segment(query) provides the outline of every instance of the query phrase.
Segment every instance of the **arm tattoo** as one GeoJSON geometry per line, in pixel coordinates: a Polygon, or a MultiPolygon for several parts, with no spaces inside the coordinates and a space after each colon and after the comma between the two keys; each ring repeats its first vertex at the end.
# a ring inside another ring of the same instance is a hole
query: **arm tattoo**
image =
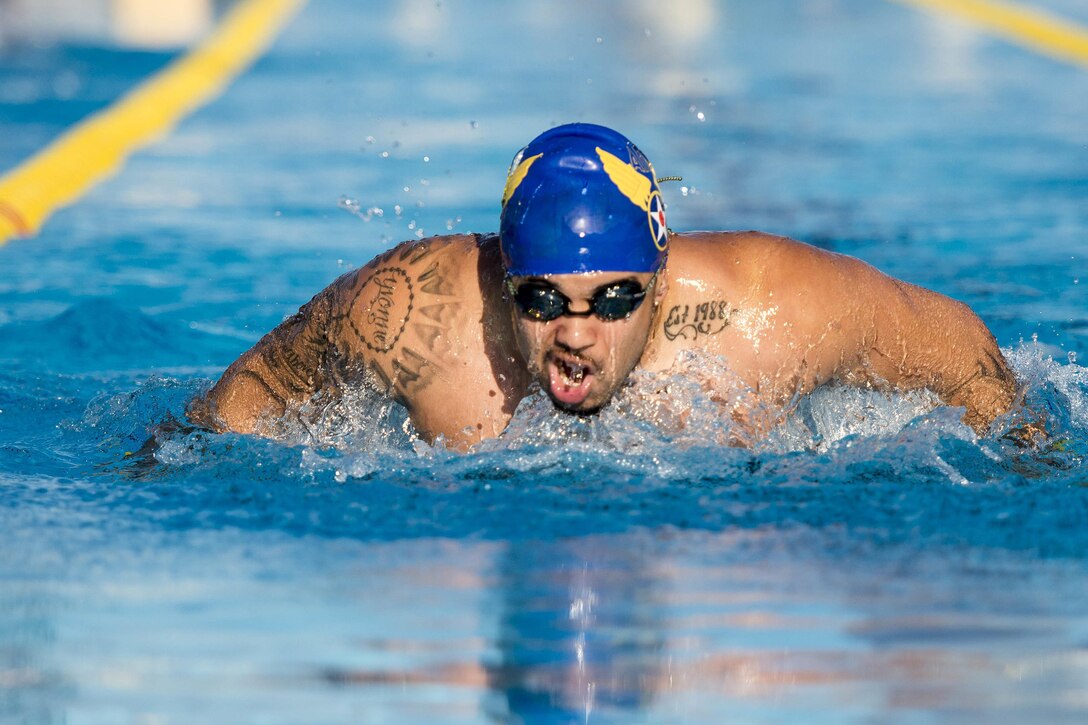
{"type": "Polygon", "coordinates": [[[664,335],[670,341],[678,338],[696,340],[700,335],[711,336],[720,333],[729,325],[729,319],[734,310],[728,301],[722,300],[711,300],[691,305],[683,304],[673,306],[669,311],[663,324],[664,335]]]}
{"type": "Polygon", "coordinates": [[[350,344],[337,356],[349,359],[338,361],[343,382],[359,374],[406,404],[435,379],[448,355],[449,335],[454,332],[461,306],[458,287],[443,259],[452,248],[429,239],[396,248],[385,253],[353,280],[347,283],[351,286],[337,312],[331,315],[332,336],[337,339],[342,335],[362,345],[350,344]]]}
{"type": "Polygon", "coordinates": [[[431,294],[443,296],[454,296],[456,292],[455,288],[447,279],[437,261],[433,263],[419,276],[418,281],[421,285],[423,291],[431,294]]]}
{"type": "Polygon", "coordinates": [[[375,271],[359,289],[348,311],[348,321],[357,338],[371,351],[384,353],[391,351],[404,331],[413,310],[415,294],[412,283],[407,273],[399,267],[384,267],[375,271]],[[356,323],[357,319],[364,325],[362,330],[356,323]],[[396,294],[403,290],[403,295],[396,294]]]}
{"type": "Polygon", "coordinates": [[[404,347],[400,356],[392,362],[395,378],[394,385],[397,393],[406,399],[410,396],[415,394],[428,385],[433,377],[434,369],[432,363],[411,348],[404,347]]]}
{"type": "MultiPolygon", "coordinates": [[[[288,344],[286,345],[269,345],[261,353],[261,357],[271,376],[285,388],[287,392],[293,396],[301,396],[315,393],[313,366],[319,361],[315,359],[303,361],[295,350],[288,344]]],[[[267,388],[267,383],[262,380],[267,388]]]]}

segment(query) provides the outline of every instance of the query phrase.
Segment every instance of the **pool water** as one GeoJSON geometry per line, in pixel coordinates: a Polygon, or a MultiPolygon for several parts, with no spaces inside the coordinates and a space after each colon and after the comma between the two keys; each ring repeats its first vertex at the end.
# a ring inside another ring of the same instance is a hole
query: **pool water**
{"type": "MultiPolygon", "coordinates": [[[[867,0],[628,3],[313,0],[264,57],[226,92],[30,238],[0,246],[0,720],[19,723],[678,722],[1083,722],[1088,715],[1088,240],[1088,74],[950,21],[867,0]],[[524,401],[507,435],[465,455],[420,442],[399,408],[359,392],[283,442],[172,427],[227,364],[334,278],[404,238],[494,229],[506,167],[514,151],[547,126],[576,119],[614,125],[637,140],[661,174],[685,177],[665,187],[673,229],[759,228],[860,257],[889,273],[965,301],[990,325],[1022,384],[1026,405],[1046,416],[1052,440],[1036,451],[1005,439],[1011,418],[980,439],[926,394],[888,396],[836,386],[816,391],[771,438],[750,450],[723,447],[727,425],[680,373],[671,384],[691,423],[681,433],[639,395],[640,376],[596,419],[566,418],[539,396],[524,401]],[[161,425],[153,453],[142,446],[161,425]]],[[[0,167],[8,168],[175,56],[92,43],[15,41],[0,49],[0,167]]],[[[1088,17],[1077,2],[1034,2],[1083,24],[1088,17]]]]}

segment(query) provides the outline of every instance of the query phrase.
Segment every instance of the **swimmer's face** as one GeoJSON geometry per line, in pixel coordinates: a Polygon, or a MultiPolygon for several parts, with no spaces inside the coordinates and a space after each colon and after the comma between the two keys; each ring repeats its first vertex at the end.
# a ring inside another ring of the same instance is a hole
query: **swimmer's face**
{"type": "Polygon", "coordinates": [[[655,277],[651,273],[597,272],[511,278],[508,294],[517,344],[531,375],[548,394],[557,407],[575,413],[592,413],[606,403],[616,392],[643,355],[653,322],[656,305],[664,291],[663,273],[655,277]],[[644,291],[645,295],[637,308],[627,316],[612,320],[603,319],[597,314],[577,315],[591,310],[593,299],[597,299],[597,310],[608,314],[625,305],[618,298],[644,291]],[[518,302],[519,298],[536,304],[536,309],[548,309],[547,303],[562,305],[562,297],[569,299],[569,312],[550,320],[534,319],[532,312],[526,313],[518,302]]]}

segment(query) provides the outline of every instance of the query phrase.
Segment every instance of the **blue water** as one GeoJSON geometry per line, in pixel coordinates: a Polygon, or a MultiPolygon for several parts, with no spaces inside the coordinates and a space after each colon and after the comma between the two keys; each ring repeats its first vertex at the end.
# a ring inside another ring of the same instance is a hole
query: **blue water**
{"type": "MultiPolygon", "coordinates": [[[[47,225],[39,236],[0,249],[0,721],[25,723],[672,722],[1083,722],[1088,715],[1088,325],[1088,129],[1083,122],[1088,73],[892,3],[861,0],[645,3],[407,1],[395,4],[313,0],[264,58],[224,94],[47,225]],[[422,444],[397,407],[358,394],[282,442],[180,429],[185,403],[264,333],[338,275],[400,240],[437,233],[493,230],[509,156],[544,127],[571,119],[613,124],[639,141],[662,174],[685,176],[667,188],[672,228],[760,228],[858,256],[892,274],[968,302],[991,327],[1023,384],[1027,406],[1046,415],[1052,443],[1023,450],[1002,437],[1012,419],[981,440],[927,395],[889,396],[831,387],[804,400],[791,420],[753,451],[721,447],[725,423],[679,377],[671,387],[693,423],[679,435],[633,386],[596,420],[566,419],[539,398],[523,403],[507,436],[466,455],[422,444]],[[153,454],[144,444],[161,424],[153,454]]],[[[174,56],[115,47],[15,41],[0,49],[0,167],[7,168],[174,56]]],[[[1077,2],[1035,3],[1088,22],[1077,2]]]]}

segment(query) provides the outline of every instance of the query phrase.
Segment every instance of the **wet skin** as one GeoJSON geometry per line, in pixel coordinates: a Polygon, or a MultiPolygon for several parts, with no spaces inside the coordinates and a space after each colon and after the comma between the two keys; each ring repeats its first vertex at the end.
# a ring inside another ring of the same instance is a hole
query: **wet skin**
{"type": "MultiPolygon", "coordinates": [[[[281,422],[299,414],[300,407],[316,395],[330,401],[351,387],[365,385],[404,404],[423,437],[461,449],[503,432],[519,402],[538,384],[563,411],[588,414],[608,402],[634,369],[669,372],[686,350],[725,358],[732,378],[721,380],[689,370],[745,433],[738,442],[755,440],[778,422],[799,396],[831,380],[884,389],[932,389],[948,404],[965,407],[964,421],[981,432],[1015,401],[1016,384],[990,332],[965,305],[933,292],[889,277],[860,261],[780,237],[751,232],[672,234],[668,262],[650,293],[628,320],[605,321],[593,316],[565,316],[546,323],[527,319],[507,297],[497,236],[458,235],[402,244],[338,279],[231,365],[207,395],[191,403],[190,418],[212,429],[278,435],[281,422]]],[[[544,279],[571,300],[571,311],[580,312],[601,287],[625,278],[647,284],[648,273],[609,272],[550,276],[544,279]]]]}
{"type": "MultiPolygon", "coordinates": [[[[564,315],[549,321],[537,321],[522,313],[518,306],[507,301],[518,351],[532,378],[549,395],[556,406],[569,412],[585,414],[595,412],[615,394],[642,357],[666,287],[663,279],[657,279],[640,305],[628,317],[615,320],[605,320],[595,315],[564,315]]],[[[570,311],[576,313],[589,311],[591,300],[596,293],[617,283],[631,280],[644,290],[654,277],[649,273],[598,272],[585,274],[551,275],[533,278],[512,278],[515,286],[530,280],[544,282],[571,300],[570,311]]]]}

